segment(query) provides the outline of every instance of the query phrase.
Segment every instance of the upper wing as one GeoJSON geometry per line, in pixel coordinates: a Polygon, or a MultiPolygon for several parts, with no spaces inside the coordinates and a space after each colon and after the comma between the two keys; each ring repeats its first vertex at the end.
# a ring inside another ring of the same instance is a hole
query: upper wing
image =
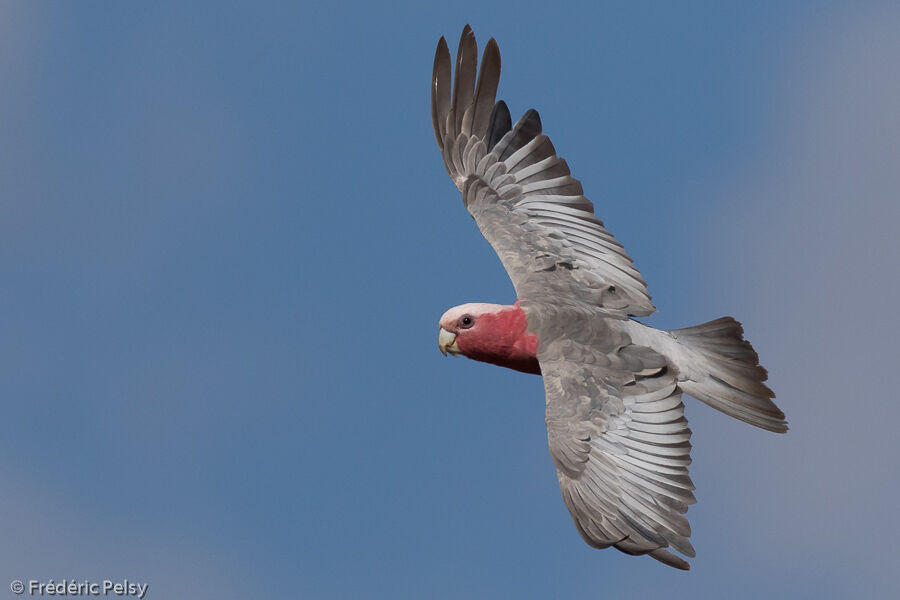
{"type": "Polygon", "coordinates": [[[688,570],[688,563],[665,549],[671,548],[690,558],[696,555],[689,541],[690,526],[684,514],[695,499],[688,471],[691,433],[684,416],[680,390],[663,357],[647,347],[632,345],[625,335],[615,333],[607,319],[594,318],[588,323],[571,322],[568,330],[540,346],[539,359],[546,391],[546,414],[550,453],[556,465],[561,493],[578,530],[588,544],[602,549],[611,545],[628,554],[647,554],[671,566],[688,570]],[[598,338],[607,341],[598,347],[598,338]]]}
{"type": "Polygon", "coordinates": [[[494,102],[500,74],[500,53],[493,38],[487,42],[476,84],[477,46],[471,30],[467,25],[461,36],[456,65],[456,77],[451,90],[451,58],[445,39],[439,41],[434,64],[431,107],[434,130],[448,173],[463,194],[463,200],[483,234],[497,252],[516,289],[519,299],[534,300],[553,297],[561,301],[604,308],[611,314],[645,316],[655,311],[642,277],[622,247],[593,213],[593,204],[584,197],[581,183],[571,176],[566,162],[557,156],[549,138],[542,134],[539,114],[531,109],[513,126],[505,102],[494,102]]]}

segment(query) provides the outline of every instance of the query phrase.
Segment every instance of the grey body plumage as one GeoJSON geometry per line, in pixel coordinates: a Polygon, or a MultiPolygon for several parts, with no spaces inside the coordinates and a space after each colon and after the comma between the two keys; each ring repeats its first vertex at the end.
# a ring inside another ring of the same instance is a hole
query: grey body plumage
{"type": "Polygon", "coordinates": [[[488,41],[479,70],[475,37],[467,25],[459,43],[454,80],[449,49],[441,37],[434,61],[431,110],[435,135],[449,175],[462,193],[463,202],[507,270],[527,317],[528,331],[538,336],[537,356],[545,385],[548,440],[564,501],[583,540],[597,548],[613,547],[630,554],[647,554],[671,566],[687,570],[688,563],[668,550],[693,558],[689,523],[684,515],[694,499],[689,473],[691,439],[681,398],[683,391],[730,415],[770,431],[786,432],[784,416],[771,400],[775,396],[764,383],[767,376],[750,344],[743,340],[740,324],[728,317],[695,327],[669,332],[654,329],[631,319],[656,312],[643,279],[622,247],[594,214],[593,206],[543,131],[537,111],[529,110],[513,126],[506,103],[495,101],[500,75],[500,54],[495,40],[488,41]]]}

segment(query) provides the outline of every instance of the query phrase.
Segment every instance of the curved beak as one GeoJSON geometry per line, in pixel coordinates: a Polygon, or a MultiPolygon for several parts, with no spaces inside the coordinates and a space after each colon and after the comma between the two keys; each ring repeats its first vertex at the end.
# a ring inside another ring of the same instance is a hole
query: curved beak
{"type": "Polygon", "coordinates": [[[447,355],[449,353],[454,356],[460,353],[459,349],[456,343],[456,334],[448,331],[440,327],[438,342],[438,346],[443,355],[447,355]]]}

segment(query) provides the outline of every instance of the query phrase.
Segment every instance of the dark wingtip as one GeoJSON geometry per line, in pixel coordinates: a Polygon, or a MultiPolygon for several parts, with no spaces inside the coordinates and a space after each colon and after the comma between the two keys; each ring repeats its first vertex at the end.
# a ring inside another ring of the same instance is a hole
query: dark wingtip
{"type": "Polygon", "coordinates": [[[542,124],[540,116],[537,110],[532,108],[530,109],[523,115],[522,120],[527,123],[530,131],[534,131],[535,136],[542,132],[542,124]]]}
{"type": "Polygon", "coordinates": [[[434,59],[431,84],[431,115],[434,132],[439,148],[443,149],[444,145],[443,140],[447,114],[450,108],[452,76],[452,66],[449,49],[445,37],[441,36],[438,42],[434,59]]]}
{"type": "Polygon", "coordinates": [[[690,571],[690,564],[686,561],[666,550],[662,548],[660,548],[649,552],[649,556],[667,565],[683,571],[690,571]]]}
{"type": "MultiPolygon", "coordinates": [[[[464,48],[466,48],[469,41],[474,42],[475,37],[472,28],[467,24],[463,29],[461,33],[460,38],[459,45],[457,51],[457,62],[461,58],[464,48]]],[[[477,61],[477,55],[476,58],[477,61]]]]}
{"type": "Polygon", "coordinates": [[[490,121],[490,125],[488,135],[488,149],[489,153],[503,137],[512,127],[511,116],[508,107],[504,101],[500,100],[494,106],[490,121]]]}
{"type": "Polygon", "coordinates": [[[435,54],[435,66],[434,71],[438,70],[437,69],[438,59],[443,53],[449,55],[449,47],[445,37],[441,36],[438,42],[435,54]]]}
{"type": "Polygon", "coordinates": [[[461,33],[460,38],[460,49],[465,42],[467,38],[474,38],[474,34],[472,29],[470,25],[466,24],[461,33]]]}

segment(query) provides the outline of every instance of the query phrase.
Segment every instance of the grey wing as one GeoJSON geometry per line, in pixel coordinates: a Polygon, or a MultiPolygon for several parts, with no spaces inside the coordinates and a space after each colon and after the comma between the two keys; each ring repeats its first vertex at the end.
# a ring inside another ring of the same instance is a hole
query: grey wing
{"type": "Polygon", "coordinates": [[[613,547],[632,555],[647,554],[676,568],[689,569],[688,563],[668,550],[672,549],[688,557],[696,556],[689,540],[690,526],[684,514],[695,501],[688,472],[691,433],[684,415],[680,389],[664,358],[649,348],[631,344],[627,337],[611,331],[600,332],[609,343],[597,345],[597,330],[609,325],[609,319],[594,319],[595,325],[582,326],[582,335],[572,339],[570,330],[559,336],[542,343],[539,358],[546,394],[546,415],[550,452],[556,466],[563,499],[580,534],[589,545],[599,548],[613,547]]]}
{"type": "Polygon", "coordinates": [[[450,52],[443,37],[439,42],[434,61],[431,110],[435,135],[448,173],[463,195],[464,203],[505,266],[520,299],[537,301],[551,297],[605,309],[611,314],[645,316],[655,311],[644,281],[620,243],[604,227],[602,221],[594,215],[592,203],[584,196],[580,181],[572,177],[565,161],[557,156],[550,139],[544,134],[538,112],[529,109],[513,127],[505,102],[494,102],[500,75],[500,53],[493,38],[487,43],[476,82],[477,46],[471,30],[467,25],[461,36],[456,65],[456,78],[452,81],[450,52]]]}

